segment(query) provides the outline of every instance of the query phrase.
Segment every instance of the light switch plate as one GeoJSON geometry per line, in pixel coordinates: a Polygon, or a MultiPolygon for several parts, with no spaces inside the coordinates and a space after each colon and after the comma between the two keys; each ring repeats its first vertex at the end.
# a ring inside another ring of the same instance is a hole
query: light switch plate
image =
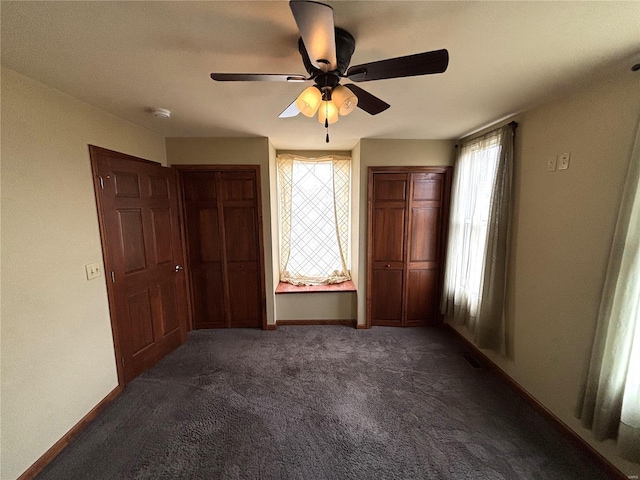
{"type": "Polygon", "coordinates": [[[552,156],[554,157],[549,157],[547,163],[547,171],[552,172],[556,171],[557,161],[557,156],[552,156]]]}
{"type": "Polygon", "coordinates": [[[96,278],[102,275],[102,271],[101,264],[98,262],[94,263],[88,264],[85,265],[86,275],[88,280],[95,278],[96,278]]]}
{"type": "Polygon", "coordinates": [[[568,151],[567,153],[563,153],[559,155],[557,165],[557,169],[560,170],[565,170],[569,168],[570,154],[568,151]]]}

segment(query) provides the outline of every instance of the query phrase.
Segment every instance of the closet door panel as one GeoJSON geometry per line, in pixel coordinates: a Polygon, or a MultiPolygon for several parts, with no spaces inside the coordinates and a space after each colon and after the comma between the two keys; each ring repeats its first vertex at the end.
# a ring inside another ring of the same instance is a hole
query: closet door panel
{"type": "Polygon", "coordinates": [[[433,325],[438,322],[439,316],[437,307],[439,298],[440,252],[441,234],[444,173],[411,173],[411,191],[408,236],[409,252],[407,263],[407,278],[406,283],[407,307],[406,326],[423,325],[433,325]]]}
{"type": "Polygon", "coordinates": [[[185,216],[185,234],[187,239],[193,325],[195,329],[224,327],[226,321],[225,317],[222,244],[220,219],[215,172],[183,172],[181,175],[185,216]]]}
{"type": "Polygon", "coordinates": [[[397,262],[403,262],[404,258],[404,233],[405,211],[403,206],[398,207],[394,206],[390,207],[384,206],[374,208],[373,221],[374,226],[373,229],[374,235],[373,254],[372,258],[374,262],[378,261],[397,262]]]}
{"type": "Polygon", "coordinates": [[[229,327],[258,327],[262,325],[260,296],[261,287],[260,270],[258,261],[259,255],[259,240],[257,221],[257,203],[256,177],[253,172],[240,172],[224,172],[220,173],[221,193],[224,215],[224,230],[229,302],[229,327]]]}
{"type": "Polygon", "coordinates": [[[439,206],[428,206],[426,207],[413,207],[411,210],[411,219],[409,231],[410,239],[410,243],[409,262],[438,262],[439,251],[440,221],[440,210],[439,206]]]}
{"type": "Polygon", "coordinates": [[[370,294],[370,298],[371,320],[374,325],[400,326],[402,322],[403,286],[403,270],[382,269],[378,269],[373,272],[372,287],[370,294]]]}
{"type": "Polygon", "coordinates": [[[260,298],[260,273],[255,264],[237,263],[228,265],[230,320],[229,327],[260,327],[262,324],[260,298]]]}
{"type": "Polygon", "coordinates": [[[220,172],[221,188],[221,196],[224,203],[228,203],[236,201],[245,201],[253,204],[256,200],[256,177],[253,172],[237,171],[226,171],[220,172]]]}
{"type": "Polygon", "coordinates": [[[371,200],[369,205],[372,224],[369,229],[372,234],[370,245],[370,267],[372,271],[370,275],[370,296],[368,317],[373,325],[401,326],[403,322],[403,287],[405,272],[405,260],[406,252],[405,231],[408,178],[407,174],[388,174],[382,173],[374,175],[369,187],[372,191],[371,200]]]}
{"type": "Polygon", "coordinates": [[[426,325],[435,323],[438,301],[437,295],[438,273],[437,269],[427,269],[423,270],[409,270],[407,285],[407,305],[406,326],[426,325]]]}
{"type": "Polygon", "coordinates": [[[375,174],[373,197],[374,203],[399,201],[403,203],[406,201],[407,183],[407,175],[394,173],[390,174],[379,173],[380,174],[375,174]]]}
{"type": "Polygon", "coordinates": [[[427,201],[431,200],[439,202],[442,200],[445,175],[444,173],[413,173],[412,176],[413,189],[412,201],[427,201]]]}
{"type": "Polygon", "coordinates": [[[222,269],[220,262],[216,265],[211,265],[205,269],[191,270],[192,280],[192,288],[194,319],[194,328],[198,329],[207,328],[225,328],[224,286],[222,269]]]}
{"type": "Polygon", "coordinates": [[[231,207],[224,206],[224,227],[225,233],[226,255],[228,262],[257,262],[258,254],[258,245],[256,245],[256,216],[254,206],[244,207],[237,206],[231,207]]]}

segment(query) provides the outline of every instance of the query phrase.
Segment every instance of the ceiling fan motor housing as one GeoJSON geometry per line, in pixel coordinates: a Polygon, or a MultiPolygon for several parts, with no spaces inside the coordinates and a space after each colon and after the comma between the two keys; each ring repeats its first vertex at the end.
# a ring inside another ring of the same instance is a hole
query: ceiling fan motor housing
{"type": "Polygon", "coordinates": [[[335,27],[335,34],[337,68],[331,71],[325,72],[313,65],[303,42],[302,38],[299,38],[298,44],[300,53],[306,70],[310,75],[312,79],[316,80],[319,86],[333,86],[337,85],[340,79],[346,72],[351,60],[352,55],[355,49],[355,40],[351,34],[345,30],[335,27]],[[324,76],[335,78],[320,79],[324,76]]]}

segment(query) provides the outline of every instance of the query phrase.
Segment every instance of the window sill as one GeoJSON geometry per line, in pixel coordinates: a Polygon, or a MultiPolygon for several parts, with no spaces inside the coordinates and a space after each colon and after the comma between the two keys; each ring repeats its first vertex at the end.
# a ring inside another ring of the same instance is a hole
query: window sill
{"type": "Polygon", "coordinates": [[[338,284],[311,286],[297,286],[284,282],[279,282],[275,292],[277,294],[304,293],[338,292],[355,292],[356,290],[355,286],[352,281],[347,281],[338,284]]]}

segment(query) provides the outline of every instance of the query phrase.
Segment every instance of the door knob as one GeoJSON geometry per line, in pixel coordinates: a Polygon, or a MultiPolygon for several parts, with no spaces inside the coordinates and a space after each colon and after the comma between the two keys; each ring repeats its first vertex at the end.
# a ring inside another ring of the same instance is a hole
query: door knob
{"type": "Polygon", "coordinates": [[[179,265],[176,265],[175,268],[175,272],[179,272],[183,270],[183,266],[179,265]]]}

